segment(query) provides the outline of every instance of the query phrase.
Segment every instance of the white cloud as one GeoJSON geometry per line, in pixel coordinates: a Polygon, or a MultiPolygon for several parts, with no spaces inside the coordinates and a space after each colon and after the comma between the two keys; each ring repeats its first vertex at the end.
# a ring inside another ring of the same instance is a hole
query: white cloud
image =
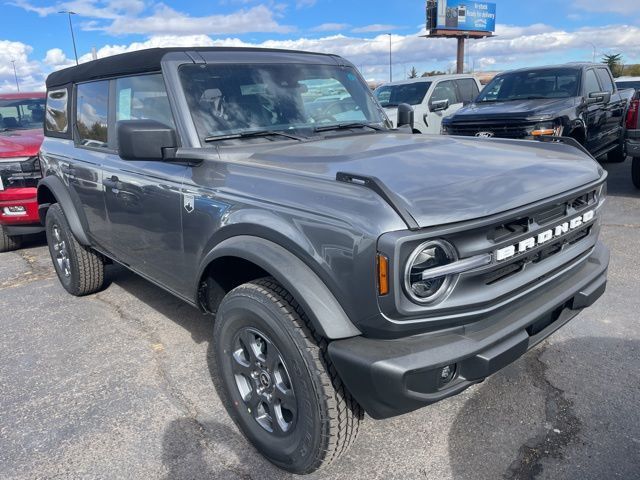
{"type": "MultiPolygon", "coordinates": [[[[640,27],[623,25],[584,28],[573,31],[563,30],[540,24],[529,27],[497,26],[498,36],[489,39],[469,41],[468,60],[478,69],[500,70],[528,65],[537,65],[578,60],[590,60],[592,56],[591,42],[596,43],[599,52],[622,52],[626,63],[640,63],[640,27]]],[[[388,76],[389,37],[381,33],[368,38],[342,34],[328,35],[318,38],[301,37],[255,43],[244,41],[232,35],[215,38],[205,34],[177,35],[154,35],[144,41],[119,44],[115,43],[104,45],[97,52],[99,58],[107,56],[152,47],[187,46],[236,46],[291,49],[340,54],[362,69],[367,79],[384,81],[388,76]]],[[[23,43],[0,40],[0,90],[16,90],[11,60],[16,59],[16,66],[22,89],[43,89],[45,75],[50,71],[72,65],[74,61],[58,48],[50,49],[42,60],[31,59],[32,47],[23,43]]],[[[450,68],[455,57],[455,41],[448,39],[426,39],[419,36],[425,34],[423,30],[410,35],[391,35],[395,78],[399,78],[414,65],[419,71],[444,70],[450,68]]],[[[80,62],[91,61],[91,53],[80,56],[80,62]]]]}
{"type": "Polygon", "coordinates": [[[306,8],[314,6],[317,2],[317,0],[296,0],[296,7],[297,9],[306,8]]]}
{"type": "Polygon", "coordinates": [[[351,25],[344,23],[324,23],[315,27],[311,28],[311,31],[320,32],[334,32],[341,31],[347,29],[351,25]]]}
{"type": "Polygon", "coordinates": [[[211,34],[215,35],[228,34],[239,34],[255,32],[286,33],[293,32],[294,28],[290,26],[280,25],[274,17],[273,12],[266,6],[260,5],[247,9],[242,9],[230,14],[213,15],[202,17],[193,17],[175,10],[167,5],[159,4],[151,15],[145,17],[133,19],[126,16],[118,17],[106,26],[94,25],[85,28],[93,30],[100,30],[113,35],[140,34],[154,35],[161,34],[211,34]]]}
{"type": "Polygon", "coordinates": [[[352,29],[353,33],[371,33],[397,30],[399,27],[394,25],[382,24],[374,24],[365,26],[352,29]]]}
{"type": "Polygon", "coordinates": [[[31,46],[20,42],[5,40],[0,40],[0,91],[17,91],[13,67],[14,63],[21,91],[42,90],[44,77],[39,62],[30,60],[29,57],[33,50],[31,46]]]}
{"type": "Polygon", "coordinates": [[[62,65],[66,65],[69,61],[64,52],[59,48],[54,48],[47,51],[44,59],[44,63],[52,67],[58,67],[62,65]]]}
{"type": "Polygon", "coordinates": [[[36,6],[28,0],[13,0],[9,4],[43,16],[55,14],[62,10],[68,10],[77,13],[79,18],[83,18],[80,25],[83,30],[93,30],[102,31],[114,36],[125,35],[152,35],[204,34],[217,35],[255,33],[289,33],[295,31],[294,27],[281,24],[277,21],[286,5],[275,3],[269,6],[262,4],[248,8],[244,8],[228,14],[216,14],[198,17],[189,15],[160,2],[151,2],[147,3],[143,0],[112,0],[105,2],[98,0],[72,0],[45,7],[36,6]]]}

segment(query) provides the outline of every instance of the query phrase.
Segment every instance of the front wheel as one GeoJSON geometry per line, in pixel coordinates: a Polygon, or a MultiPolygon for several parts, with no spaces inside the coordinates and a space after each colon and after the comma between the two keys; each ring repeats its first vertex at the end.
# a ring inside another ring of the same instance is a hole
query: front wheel
{"type": "Polygon", "coordinates": [[[632,179],[633,183],[636,188],[640,189],[640,157],[634,157],[632,161],[632,179]]]}
{"type": "Polygon", "coordinates": [[[326,355],[326,342],[313,334],[305,315],[290,294],[273,279],[267,278],[242,285],[228,293],[220,304],[215,321],[214,336],[215,355],[226,407],[233,419],[248,439],[266,458],[279,467],[293,473],[301,474],[313,472],[333,462],[346,451],[355,440],[362,417],[361,409],[345,389],[326,355]]]}
{"type": "Polygon", "coordinates": [[[17,236],[9,236],[6,231],[2,225],[0,225],[0,252],[5,252],[12,251],[18,249],[21,245],[21,237],[17,236]]]}

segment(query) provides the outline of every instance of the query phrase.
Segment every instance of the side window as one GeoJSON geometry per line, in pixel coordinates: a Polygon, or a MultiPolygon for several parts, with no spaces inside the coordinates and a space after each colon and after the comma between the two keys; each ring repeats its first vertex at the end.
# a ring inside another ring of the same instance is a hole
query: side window
{"type": "Polygon", "coordinates": [[[479,92],[476,82],[472,79],[461,79],[455,81],[458,87],[458,91],[461,97],[461,102],[471,102],[478,96],[479,92]]]}
{"type": "Polygon", "coordinates": [[[161,74],[146,75],[118,78],[116,82],[116,121],[139,119],[155,120],[175,129],[174,120],[171,111],[164,82],[161,74]]]}
{"type": "Polygon", "coordinates": [[[455,86],[452,81],[444,81],[437,84],[435,88],[431,97],[431,102],[439,101],[444,100],[448,100],[450,105],[462,102],[458,98],[455,86]]]}
{"type": "Polygon", "coordinates": [[[599,84],[594,70],[590,69],[591,70],[587,70],[585,77],[585,82],[584,93],[587,95],[594,92],[599,92],[601,88],[599,84]]]}
{"type": "Polygon", "coordinates": [[[613,82],[606,68],[598,68],[597,71],[598,76],[603,89],[603,91],[612,92],[614,91],[614,87],[613,82]]]}
{"type": "Polygon", "coordinates": [[[77,99],[76,121],[78,132],[78,143],[83,146],[103,148],[108,148],[108,103],[109,81],[98,81],[89,83],[79,84],[76,91],[77,99]]]}
{"type": "Polygon", "coordinates": [[[45,127],[48,132],[63,133],[67,133],[68,129],[68,120],[67,115],[68,109],[68,99],[67,88],[48,92],[47,96],[45,114],[45,127]]]}

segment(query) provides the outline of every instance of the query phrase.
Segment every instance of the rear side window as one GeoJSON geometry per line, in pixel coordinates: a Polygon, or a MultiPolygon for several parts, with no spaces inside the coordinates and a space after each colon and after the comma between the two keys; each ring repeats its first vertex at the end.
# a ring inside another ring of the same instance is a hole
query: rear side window
{"type": "Polygon", "coordinates": [[[603,91],[612,92],[614,91],[614,86],[611,78],[606,68],[598,68],[597,71],[598,76],[603,89],[603,91]]]}
{"type": "Polygon", "coordinates": [[[45,114],[45,127],[47,132],[52,132],[62,134],[66,134],[68,130],[68,97],[67,88],[48,92],[47,96],[45,114]]]}
{"type": "Polygon", "coordinates": [[[101,148],[108,148],[108,119],[109,85],[109,81],[99,81],[97,82],[85,83],[77,86],[77,99],[76,114],[78,139],[78,143],[83,146],[101,148]]]}
{"type": "Polygon", "coordinates": [[[600,91],[600,87],[594,70],[587,70],[585,78],[585,86],[584,91],[587,95],[591,93],[600,91]]]}
{"type": "Polygon", "coordinates": [[[175,129],[173,117],[171,111],[163,78],[160,74],[144,75],[120,78],[116,79],[116,121],[142,119],[158,121],[175,129]]]}
{"type": "Polygon", "coordinates": [[[460,97],[461,102],[471,102],[478,96],[479,92],[476,82],[472,79],[461,79],[456,81],[460,97]]]}
{"type": "Polygon", "coordinates": [[[443,81],[438,83],[434,89],[433,93],[431,97],[431,102],[441,101],[444,100],[448,100],[449,105],[453,105],[462,102],[458,98],[456,90],[454,85],[452,81],[443,81]]]}

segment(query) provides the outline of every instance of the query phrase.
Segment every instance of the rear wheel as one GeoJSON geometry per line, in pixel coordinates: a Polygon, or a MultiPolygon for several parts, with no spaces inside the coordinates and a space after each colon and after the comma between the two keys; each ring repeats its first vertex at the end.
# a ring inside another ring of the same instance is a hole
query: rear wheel
{"type": "Polygon", "coordinates": [[[345,390],[326,353],[327,343],[313,333],[304,313],[289,293],[273,279],[267,278],[242,285],[228,293],[220,304],[214,326],[214,342],[217,367],[220,374],[225,405],[233,419],[251,443],[271,462],[288,471],[300,474],[313,472],[333,462],[343,454],[355,440],[362,415],[360,407],[345,390]]]}
{"type": "Polygon", "coordinates": [[[624,140],[613,150],[608,153],[607,158],[608,162],[613,163],[620,163],[625,161],[627,156],[626,153],[626,146],[624,140]]]}
{"type": "Polygon", "coordinates": [[[97,292],[101,289],[104,283],[104,260],[101,256],[89,248],[78,243],[71,231],[64,213],[58,204],[54,204],[49,208],[46,218],[46,235],[50,253],[58,278],[65,289],[74,296],[82,296],[97,292]]]}
{"type": "Polygon", "coordinates": [[[22,240],[20,236],[9,236],[6,232],[5,228],[0,224],[0,252],[6,252],[15,250],[20,248],[22,240]]]}
{"type": "Polygon", "coordinates": [[[632,179],[633,183],[636,188],[640,189],[640,157],[634,157],[632,161],[632,179]]]}

